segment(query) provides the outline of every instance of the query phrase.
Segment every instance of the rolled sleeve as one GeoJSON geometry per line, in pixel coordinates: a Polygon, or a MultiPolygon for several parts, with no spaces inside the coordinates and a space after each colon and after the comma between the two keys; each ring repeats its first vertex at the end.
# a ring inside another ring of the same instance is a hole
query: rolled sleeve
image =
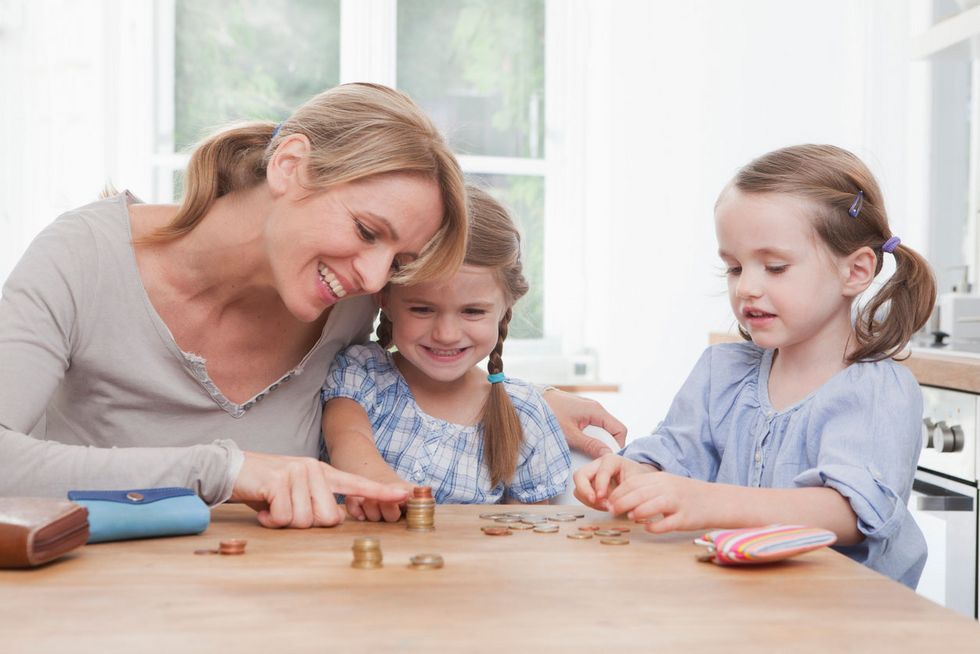
{"type": "Polygon", "coordinates": [[[337,398],[345,398],[353,400],[366,407],[373,406],[377,388],[375,370],[377,357],[384,354],[376,344],[350,346],[338,353],[328,373],[321,392],[321,397],[324,402],[337,398]]]}
{"type": "Polygon", "coordinates": [[[875,370],[880,379],[852,379],[852,384],[838,394],[829,394],[811,413],[812,433],[819,434],[814,465],[796,475],[792,482],[799,487],[825,486],[834,489],[847,499],[857,518],[856,528],[866,537],[859,545],[837,548],[857,561],[914,588],[926,560],[926,543],[907,508],[921,440],[919,423],[922,411],[921,393],[911,375],[893,365],[875,370]]]}

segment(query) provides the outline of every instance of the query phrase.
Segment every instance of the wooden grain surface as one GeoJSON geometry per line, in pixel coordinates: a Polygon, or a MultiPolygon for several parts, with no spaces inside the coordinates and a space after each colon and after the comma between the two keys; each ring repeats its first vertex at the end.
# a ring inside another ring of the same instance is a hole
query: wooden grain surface
{"type": "MultiPolygon", "coordinates": [[[[480,532],[482,506],[438,506],[434,533],[409,533],[403,524],[347,523],[332,529],[268,530],[258,526],[250,509],[227,505],[215,510],[212,526],[201,536],[89,545],[63,560],[34,571],[0,571],[0,649],[4,652],[383,652],[620,651],[679,652],[884,651],[893,652],[978,651],[980,626],[827,549],[778,564],[759,568],[726,568],[696,561],[690,533],[656,537],[634,528],[629,546],[602,546],[597,540],[573,541],[564,535],[583,523],[611,523],[607,514],[592,513],[579,523],[563,523],[559,534],[521,532],[505,537],[488,537],[480,532]],[[383,570],[357,570],[350,568],[352,539],[365,534],[381,538],[385,562],[383,570]],[[230,537],[248,538],[244,556],[194,555],[193,551],[230,537]],[[442,570],[418,571],[407,568],[409,556],[425,552],[441,553],[447,562],[442,570]]],[[[520,509],[548,515],[559,507],[535,506],[520,509]]]]}

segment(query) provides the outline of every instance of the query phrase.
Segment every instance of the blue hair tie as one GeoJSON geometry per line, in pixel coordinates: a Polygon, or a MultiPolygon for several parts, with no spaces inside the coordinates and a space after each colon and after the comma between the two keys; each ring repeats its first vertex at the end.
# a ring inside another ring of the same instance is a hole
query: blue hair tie
{"type": "Polygon", "coordinates": [[[857,218],[863,206],[864,195],[863,191],[859,190],[855,199],[849,209],[848,214],[853,218],[857,218]]]}
{"type": "Polygon", "coordinates": [[[283,122],[280,122],[275,128],[270,139],[270,140],[274,140],[279,133],[283,125],[283,122]]]}
{"type": "Polygon", "coordinates": [[[891,236],[881,247],[882,251],[893,254],[898,245],[901,243],[901,239],[896,236],[891,236]]]}
{"type": "Polygon", "coordinates": [[[500,372],[498,373],[494,373],[487,376],[488,381],[492,384],[499,383],[504,381],[506,377],[505,377],[504,373],[500,372]]]}

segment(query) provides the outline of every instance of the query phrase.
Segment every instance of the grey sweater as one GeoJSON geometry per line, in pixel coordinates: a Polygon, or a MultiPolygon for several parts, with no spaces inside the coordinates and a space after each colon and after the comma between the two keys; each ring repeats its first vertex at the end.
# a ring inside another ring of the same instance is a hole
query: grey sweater
{"type": "Polygon", "coordinates": [[[134,198],[124,193],[64,214],[37,237],[4,285],[0,308],[0,495],[64,496],[71,489],[117,489],[168,486],[192,487],[211,505],[228,499],[244,458],[242,450],[316,457],[319,450],[321,406],[318,390],[337,351],[349,343],[366,340],[376,311],[370,297],[351,298],[335,306],[316,345],[294,368],[243,405],[231,403],[209,379],[203,358],[181,351],[147,297],[136,265],[127,206],[134,198]]]}

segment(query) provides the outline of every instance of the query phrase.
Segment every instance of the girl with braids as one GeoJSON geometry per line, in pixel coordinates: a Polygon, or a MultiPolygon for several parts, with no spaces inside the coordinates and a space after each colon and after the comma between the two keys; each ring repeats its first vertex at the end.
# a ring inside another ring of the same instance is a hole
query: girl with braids
{"type": "MultiPolygon", "coordinates": [[[[484,191],[468,186],[470,228],[465,263],[450,280],[407,285],[391,284],[378,297],[383,313],[377,331],[378,343],[351,346],[338,355],[324,385],[323,433],[329,458],[333,466],[386,483],[431,486],[437,503],[543,502],[563,492],[569,478],[570,453],[554,415],[531,384],[504,376],[502,354],[514,303],[529,290],[522,273],[519,235],[505,209],[484,191]],[[476,365],[486,357],[489,363],[485,372],[476,365]]],[[[396,521],[400,516],[399,503],[347,495],[347,510],[357,519],[396,521]]]]}
{"type": "Polygon", "coordinates": [[[838,549],[857,561],[914,588],[926,559],[926,542],[906,508],[921,444],[922,397],[917,382],[908,369],[892,360],[929,317],[935,298],[935,283],[926,261],[890,231],[880,188],[868,168],[853,154],[832,146],[804,145],[773,151],[745,165],[722,192],[714,210],[719,253],[727,269],[730,304],[746,343],[708,347],[675,399],[667,415],[652,435],[635,440],[619,455],[607,455],[575,472],[576,496],[588,505],[643,520],[662,516],[645,527],[652,532],[792,523],[823,527],[836,532],[838,549]],[[852,305],[878,275],[887,256],[895,260],[895,272],[852,319],[852,305]]]}

